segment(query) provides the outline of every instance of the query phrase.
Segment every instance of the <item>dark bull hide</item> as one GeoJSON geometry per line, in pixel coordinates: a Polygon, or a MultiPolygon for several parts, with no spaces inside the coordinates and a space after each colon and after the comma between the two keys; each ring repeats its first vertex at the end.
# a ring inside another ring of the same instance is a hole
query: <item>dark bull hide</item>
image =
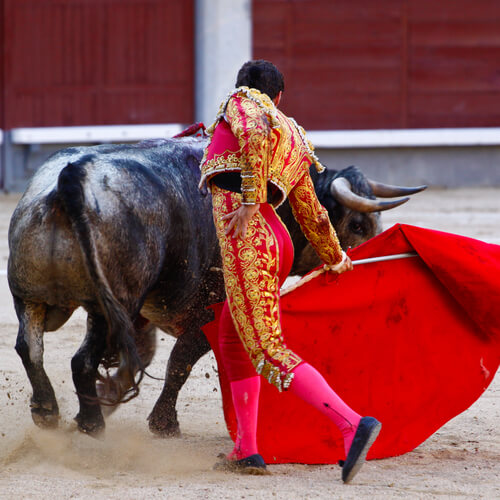
{"type": "MultiPolygon", "coordinates": [[[[134,145],[106,145],[65,149],[55,154],[38,170],[12,216],[9,233],[8,279],[19,321],[16,349],[21,358],[32,386],[31,412],[35,424],[46,427],[58,425],[58,407],[53,389],[43,366],[43,334],[62,327],[77,307],[83,306],[88,314],[86,337],[71,362],[74,383],[81,407],[76,418],[80,430],[93,434],[103,429],[104,423],[100,402],[112,404],[137,395],[140,379],[155,352],[155,326],[177,338],[167,367],[164,388],[149,418],[150,429],[158,435],[176,435],[179,431],[175,407],[178,393],[198,359],[211,349],[199,327],[211,319],[207,305],[225,299],[219,251],[212,219],[210,195],[198,191],[199,164],[205,142],[194,139],[147,141],[134,145]],[[116,368],[112,377],[103,374],[100,366],[116,368]]],[[[357,168],[350,167],[338,173],[330,171],[314,178],[320,200],[327,209],[344,247],[357,245],[380,232],[379,211],[399,205],[407,199],[384,203],[376,200],[373,193],[384,189],[371,184],[357,168]]],[[[296,249],[294,273],[305,273],[318,263],[293,219],[290,208],[285,205],[279,210],[290,231],[296,249]]],[[[391,196],[414,193],[422,188],[405,188],[380,193],[391,196]]]]}

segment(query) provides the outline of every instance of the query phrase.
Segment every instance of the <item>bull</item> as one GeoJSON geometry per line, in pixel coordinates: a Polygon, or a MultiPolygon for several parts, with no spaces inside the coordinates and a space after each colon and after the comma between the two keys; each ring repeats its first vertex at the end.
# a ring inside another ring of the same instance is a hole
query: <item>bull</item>
{"type": "MultiPolygon", "coordinates": [[[[225,299],[219,248],[212,220],[210,194],[198,191],[199,165],[205,144],[205,140],[184,138],[141,142],[133,145],[107,145],[67,148],[53,155],[39,168],[12,215],[9,230],[8,280],[19,324],[16,347],[32,386],[31,411],[33,422],[42,427],[55,427],[60,413],[54,391],[43,365],[43,333],[59,329],[80,305],[87,311],[87,330],[83,342],[71,360],[72,377],[79,401],[79,411],[75,418],[80,431],[94,435],[102,431],[105,425],[101,405],[125,401],[138,394],[140,380],[154,355],[156,327],[177,338],[170,356],[163,389],[149,417],[149,427],[153,433],[163,436],[180,434],[176,408],[177,396],[192,367],[211,348],[200,328],[212,318],[206,306],[225,299]]],[[[327,209],[344,248],[357,245],[380,232],[380,211],[396,207],[410,198],[380,202],[375,195],[390,197],[414,194],[426,187],[399,188],[372,183],[354,166],[338,172],[312,173],[320,201],[327,209]]],[[[293,272],[303,274],[319,263],[293,218],[290,207],[285,204],[280,209],[280,215],[288,227],[296,250],[293,272]]]]}

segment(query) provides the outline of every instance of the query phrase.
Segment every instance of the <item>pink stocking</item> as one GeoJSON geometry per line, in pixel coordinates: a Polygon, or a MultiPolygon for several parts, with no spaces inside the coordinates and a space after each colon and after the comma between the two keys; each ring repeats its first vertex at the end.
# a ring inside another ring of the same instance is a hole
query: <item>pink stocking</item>
{"type": "Polygon", "coordinates": [[[293,393],[304,401],[313,406],[335,423],[341,432],[344,438],[344,447],[347,454],[353,439],[361,417],[348,406],[343,401],[330,387],[321,374],[313,367],[306,363],[302,363],[293,370],[294,377],[289,389],[293,393]]]}
{"type": "Polygon", "coordinates": [[[258,407],[260,388],[260,376],[256,375],[245,379],[234,381],[230,383],[233,403],[235,410],[238,426],[237,437],[233,451],[227,457],[228,459],[237,460],[250,456],[257,453],[257,441],[256,437],[257,431],[258,407]]]}

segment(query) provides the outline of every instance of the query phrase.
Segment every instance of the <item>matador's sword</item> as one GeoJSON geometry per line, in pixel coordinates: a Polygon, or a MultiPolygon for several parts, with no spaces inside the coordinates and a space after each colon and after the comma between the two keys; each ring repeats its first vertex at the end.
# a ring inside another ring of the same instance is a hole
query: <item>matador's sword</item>
{"type": "Polygon", "coordinates": [[[392,260],[401,259],[418,256],[417,252],[409,252],[407,253],[403,253],[384,256],[355,260],[351,261],[353,265],[365,264],[392,260]]]}
{"type": "MultiPolygon", "coordinates": [[[[419,256],[416,252],[407,252],[409,253],[404,253],[375,257],[356,260],[352,261],[353,266],[359,265],[399,259],[402,259],[419,256]]],[[[288,287],[281,290],[280,295],[282,296],[292,291],[310,281],[316,277],[326,272],[325,268],[320,268],[306,276],[294,284],[288,287]]]]}

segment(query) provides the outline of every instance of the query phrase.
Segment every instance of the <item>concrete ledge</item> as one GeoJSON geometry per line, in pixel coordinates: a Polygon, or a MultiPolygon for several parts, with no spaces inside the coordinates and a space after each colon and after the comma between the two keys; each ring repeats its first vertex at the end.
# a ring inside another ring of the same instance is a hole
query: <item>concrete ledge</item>
{"type": "MultiPolygon", "coordinates": [[[[359,130],[313,131],[308,132],[308,137],[317,148],[387,148],[410,147],[440,147],[483,146],[500,145],[500,127],[483,128],[459,128],[413,129],[359,130]]],[[[52,144],[130,141],[137,141],[151,138],[170,137],[180,132],[184,127],[180,124],[152,124],[148,125],[124,125],[22,128],[12,129],[11,140],[13,144],[52,144]]],[[[0,144],[3,139],[3,134],[0,129],[0,144]]]]}
{"type": "MultiPolygon", "coordinates": [[[[424,184],[443,187],[500,186],[500,127],[492,128],[392,130],[320,131],[309,132],[308,136],[315,145],[318,156],[326,167],[338,170],[355,164],[370,178],[387,183],[410,186],[424,184]]],[[[135,142],[144,139],[173,136],[184,127],[180,124],[147,125],[29,128],[20,128],[12,130],[3,130],[3,141],[0,158],[0,187],[9,191],[24,191],[28,180],[49,155],[62,148],[77,144],[115,142],[135,142]]]]}
{"type": "Polygon", "coordinates": [[[420,129],[360,130],[316,131],[307,132],[307,136],[316,148],[340,149],[363,148],[444,147],[482,146],[493,146],[500,145],[500,127],[482,128],[454,128],[420,129]]]}
{"type": "Polygon", "coordinates": [[[11,140],[12,144],[20,145],[39,144],[61,144],[105,142],[131,142],[154,138],[169,138],[183,130],[182,124],[151,124],[149,125],[125,125],[58,127],[20,128],[12,129],[11,134],[11,140]]]}

